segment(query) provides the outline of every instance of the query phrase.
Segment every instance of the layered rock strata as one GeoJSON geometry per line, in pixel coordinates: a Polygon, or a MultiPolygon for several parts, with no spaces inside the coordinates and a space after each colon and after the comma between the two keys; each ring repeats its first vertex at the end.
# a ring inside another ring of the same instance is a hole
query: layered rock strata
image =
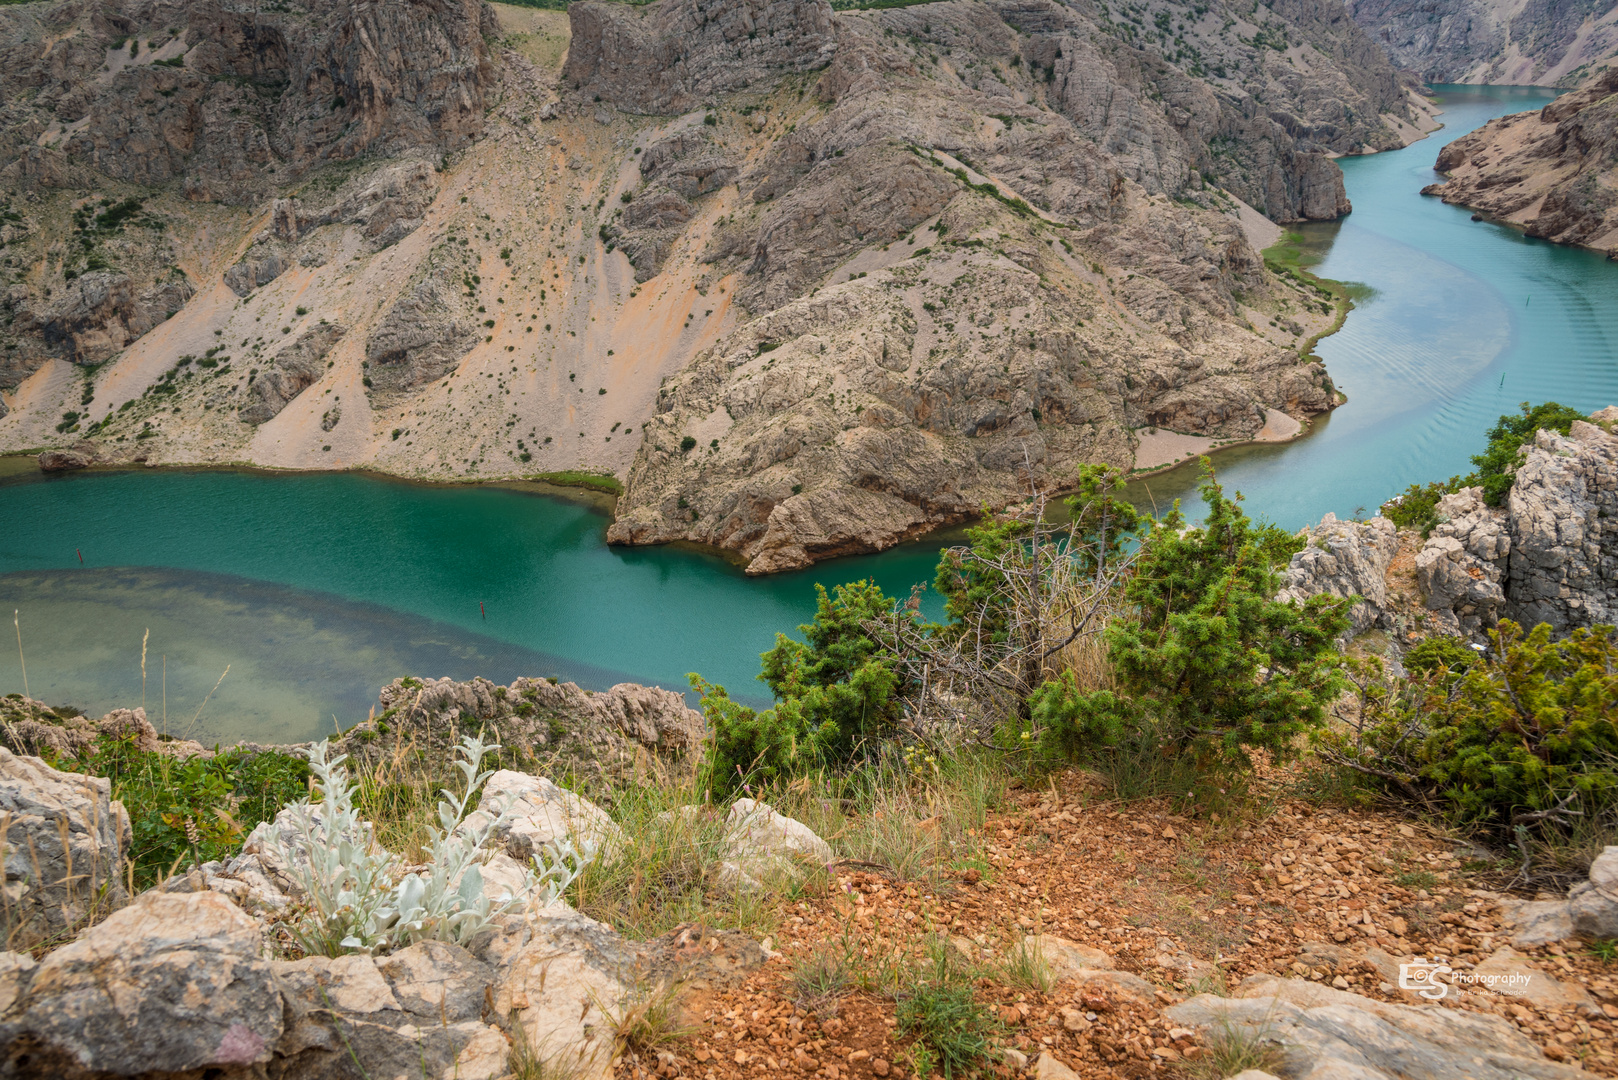
{"type": "Polygon", "coordinates": [[[1216,442],[1250,439],[1281,411],[1296,424],[1336,403],[1329,377],[1301,346],[1333,323],[1329,296],[1266,270],[1241,225],[1246,203],[1277,221],[1332,218],[1349,208],[1332,155],[1401,146],[1429,124],[1403,78],[1335,4],[1280,3],[1227,17],[1197,4],[1156,1],[1125,13],[1077,0],[947,0],[914,8],[836,12],[823,0],[665,0],[648,6],[577,3],[565,13],[421,0],[378,11],[349,3],[212,17],[202,8],[6,7],[0,26],[17,92],[0,111],[1,256],[0,447],[73,448],[74,462],[247,462],[289,468],[363,467],[446,481],[585,470],[625,482],[614,543],[700,542],[731,551],[760,573],[875,549],[1068,480],[1083,461],[1134,465],[1141,430],[1175,431],[1216,442]]]}
{"type": "Polygon", "coordinates": [[[1611,66],[1618,55],[1618,3],[1608,0],[1571,4],[1548,0],[1376,0],[1346,0],[1350,15],[1399,67],[1415,72],[1428,82],[1560,86],[1577,85],[1591,74],[1611,66]]]}
{"type": "Polygon", "coordinates": [[[1435,167],[1449,179],[1422,189],[1424,194],[1437,195],[1447,203],[1462,205],[1522,227],[1528,235],[1618,253],[1618,67],[1613,67],[1586,88],[1556,99],[1539,110],[1499,118],[1443,147],[1435,167]]]}

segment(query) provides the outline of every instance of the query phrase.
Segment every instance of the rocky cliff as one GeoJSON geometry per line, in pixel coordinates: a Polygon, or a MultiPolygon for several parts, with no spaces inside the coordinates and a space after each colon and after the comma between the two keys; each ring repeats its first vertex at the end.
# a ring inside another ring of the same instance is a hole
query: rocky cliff
{"type": "Polygon", "coordinates": [[[1449,178],[1422,191],[1439,196],[1447,203],[1460,204],[1523,227],[1530,236],[1613,251],[1618,250],[1618,68],[1611,69],[1584,89],[1561,97],[1537,111],[1499,118],[1442,148],[1435,167],[1449,178]]]}
{"type": "Polygon", "coordinates": [[[1618,3],[1613,0],[1440,0],[1346,0],[1349,13],[1400,67],[1419,73],[1426,81],[1518,85],[1576,86],[1612,66],[1618,55],[1618,3]]]}
{"type": "Polygon", "coordinates": [[[1084,460],[1134,465],[1141,432],[1168,429],[1224,441],[1252,438],[1282,411],[1292,425],[1335,404],[1330,378],[1300,346],[1332,321],[1328,297],[1266,270],[1238,222],[1245,202],[1277,221],[1330,218],[1348,209],[1333,155],[1397,146],[1431,126],[1385,58],[1334,2],[1284,2],[1243,10],[1164,2],[1117,10],[1083,0],[950,0],[903,9],[835,12],[822,0],[668,0],[644,6],[578,2],[565,14],[434,0],[388,7],[331,3],[234,14],[196,5],[21,5],[0,12],[9,65],[0,146],[0,236],[7,288],[0,346],[0,449],[50,448],[52,461],[247,462],[294,468],[354,467],[446,480],[586,470],[627,483],[612,539],[630,544],[690,539],[732,550],[761,572],[883,546],[1025,492],[1030,480],[1059,486],[1084,460]]]}
{"type": "Polygon", "coordinates": [[[1398,535],[1391,521],[1378,517],[1365,524],[1337,522],[1331,515],[1310,533],[1310,545],[1291,560],[1282,595],[1298,598],[1321,592],[1364,597],[1353,613],[1355,634],[1374,627],[1392,631],[1460,634],[1481,642],[1502,617],[1528,627],[1547,622],[1557,634],[1582,626],[1618,623],[1618,506],[1618,407],[1609,407],[1573,424],[1568,437],[1542,430],[1524,450],[1504,506],[1488,507],[1475,486],[1443,497],[1437,507],[1437,524],[1425,540],[1411,530],[1398,535]],[[1413,596],[1390,587],[1390,571],[1404,540],[1413,554],[1413,596]],[[1420,610],[1410,610],[1406,600],[1420,600],[1420,610]]]}

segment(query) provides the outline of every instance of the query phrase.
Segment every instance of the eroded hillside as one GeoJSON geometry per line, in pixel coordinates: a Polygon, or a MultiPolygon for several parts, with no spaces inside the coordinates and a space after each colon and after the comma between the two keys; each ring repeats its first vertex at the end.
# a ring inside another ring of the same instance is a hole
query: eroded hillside
{"type": "Polygon", "coordinates": [[[586,1],[563,13],[428,0],[377,7],[332,2],[235,12],[204,5],[69,3],[6,8],[0,19],[7,57],[1,240],[9,290],[0,364],[0,449],[78,446],[65,460],[364,468],[444,481],[584,470],[624,481],[614,541],[695,540],[733,550],[760,572],[885,545],[1026,493],[1030,478],[1059,486],[1083,462],[1156,463],[1141,444],[1171,430],[1217,441],[1282,436],[1337,400],[1327,374],[1303,346],[1332,321],[1331,303],[1310,285],[1266,271],[1248,234],[1264,222],[1334,217],[1348,209],[1332,155],[1398,146],[1432,125],[1379,52],[1332,3],[1236,7],[951,0],[895,10],[838,12],[811,0],[667,0],[642,7],[586,1]]]}
{"type": "Polygon", "coordinates": [[[1589,81],[1618,62],[1618,0],[1346,0],[1349,12],[1376,42],[1382,45],[1398,66],[1419,73],[1427,81],[1511,85],[1577,86],[1589,81]]]}
{"type": "Polygon", "coordinates": [[[1434,167],[1447,175],[1447,181],[1422,189],[1450,203],[1465,205],[1520,226],[1531,236],[1618,253],[1618,68],[1613,68],[1585,89],[1558,98],[1540,110],[1500,117],[1444,147],[1434,167]]]}

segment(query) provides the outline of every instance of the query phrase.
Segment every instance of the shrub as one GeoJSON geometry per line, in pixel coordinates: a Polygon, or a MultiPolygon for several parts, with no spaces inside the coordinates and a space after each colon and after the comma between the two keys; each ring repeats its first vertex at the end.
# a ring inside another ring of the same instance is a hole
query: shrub
{"type": "Polygon", "coordinates": [[[1482,654],[1455,644],[1424,644],[1404,682],[1388,678],[1379,661],[1360,661],[1354,668],[1361,701],[1360,719],[1345,730],[1321,738],[1323,756],[1362,774],[1371,783],[1417,804],[1436,806],[1456,820],[1504,833],[1567,831],[1578,818],[1587,823],[1610,816],[1618,805],[1618,729],[1611,718],[1618,713],[1618,633],[1612,625],[1577,629],[1561,641],[1551,641],[1549,626],[1542,624],[1526,635],[1511,620],[1489,632],[1491,648],[1482,654]]]}
{"type": "Polygon", "coordinates": [[[324,739],[308,750],[309,768],[320,800],[318,811],[308,798],[290,806],[290,828],[271,829],[264,843],[300,885],[307,902],[283,925],[306,952],[335,957],[347,951],[382,951],[428,939],[465,943],[500,916],[542,890],[539,902],[544,907],[560,897],[595,853],[589,848],[579,852],[567,840],[553,846],[544,859],[536,858],[538,874],[528,870],[520,896],[487,897],[480,872],[480,849],[500,822],[492,818],[471,829],[462,825],[472,799],[492,773],[478,770],[484,755],[500,748],[468,735],[456,749],[461,758],[453,763],[464,779],[459,795],[443,789],[437,811],[439,828],[429,826],[424,869],[397,877],[397,858],[374,844],[372,825],[359,817],[343,756],[327,761],[328,744],[324,739]]]}
{"type": "Polygon", "coordinates": [[[1277,568],[1304,542],[1271,525],[1254,525],[1214,479],[1209,467],[1200,490],[1208,506],[1205,524],[1188,529],[1177,505],[1162,520],[1152,523],[1122,595],[1135,614],[1114,620],[1106,631],[1108,654],[1121,690],[1081,691],[1065,680],[1042,687],[1032,701],[1046,749],[1063,756],[1118,742],[1130,731],[1160,742],[1166,756],[1192,755],[1201,767],[1248,767],[1248,749],[1261,748],[1285,757],[1298,733],[1323,721],[1324,707],[1343,687],[1333,640],[1346,631],[1349,600],[1318,594],[1300,605],[1272,600],[1279,588],[1277,568]]]}
{"type": "Polygon", "coordinates": [[[1467,484],[1468,478],[1457,476],[1443,482],[1432,482],[1425,485],[1411,484],[1405,492],[1382,504],[1379,512],[1401,528],[1419,529],[1425,538],[1437,523],[1436,512],[1437,503],[1445,495],[1455,493],[1467,484]]]}
{"type": "Polygon", "coordinates": [[[1511,488],[1521,448],[1532,441],[1539,430],[1551,430],[1567,435],[1573,421],[1585,419],[1584,414],[1555,402],[1548,402],[1535,407],[1523,401],[1520,416],[1502,415],[1497,423],[1488,433],[1488,445],[1484,453],[1473,457],[1473,463],[1478,466],[1476,476],[1488,505],[1499,506],[1511,488]]]}
{"type": "Polygon", "coordinates": [[[687,452],[694,448],[697,444],[695,437],[687,435],[682,438],[680,442],[680,449],[682,453],[687,452]]]}
{"type": "Polygon", "coordinates": [[[745,785],[764,783],[805,773],[818,766],[847,766],[892,735],[900,714],[898,695],[901,679],[895,672],[891,654],[876,641],[866,627],[892,614],[895,605],[873,582],[863,581],[836,587],[832,595],[817,584],[817,612],[814,622],[799,627],[806,640],[800,643],[778,633],[775,647],[763,655],[761,680],[770,686],[778,705],[761,713],[732,701],[723,687],[710,685],[695,674],[690,677],[713,733],[708,762],[710,787],[716,795],[727,795],[745,785]]]}

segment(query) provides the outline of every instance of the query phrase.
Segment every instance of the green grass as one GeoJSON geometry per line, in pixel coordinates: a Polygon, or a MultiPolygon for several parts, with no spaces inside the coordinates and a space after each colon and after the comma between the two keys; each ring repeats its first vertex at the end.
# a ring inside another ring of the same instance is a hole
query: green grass
{"type": "Polygon", "coordinates": [[[1318,277],[1309,269],[1320,262],[1319,254],[1306,245],[1304,235],[1291,231],[1284,231],[1280,240],[1260,253],[1268,269],[1279,276],[1288,277],[1325,297],[1329,296],[1336,309],[1334,321],[1326,330],[1309,338],[1300,345],[1298,356],[1309,357],[1320,340],[1340,331],[1357,298],[1364,299],[1370,291],[1367,287],[1318,277]]]}
{"type": "Polygon", "coordinates": [[[1050,967],[1037,942],[1025,937],[1007,952],[999,967],[999,976],[1008,985],[1031,993],[1046,994],[1051,992],[1055,981],[1050,967]]]}
{"type": "Polygon", "coordinates": [[[1267,1024],[1254,1030],[1223,1020],[1205,1035],[1204,1053],[1192,1063],[1191,1074],[1199,1080],[1217,1080],[1252,1070],[1274,1073],[1282,1061],[1282,1048],[1267,1024]]]}
{"type": "Polygon", "coordinates": [[[622,483],[609,474],[604,474],[575,470],[562,471],[533,474],[527,478],[558,486],[583,488],[615,496],[622,496],[624,489],[622,483]]]}
{"type": "Polygon", "coordinates": [[[1399,873],[1394,879],[1394,884],[1407,889],[1431,889],[1437,886],[1439,879],[1432,873],[1426,871],[1399,873]]]}
{"type": "Polygon", "coordinates": [[[975,1001],[972,984],[974,972],[967,968],[947,941],[939,938],[930,943],[928,962],[913,970],[909,982],[899,991],[896,1010],[899,1034],[915,1039],[910,1049],[911,1067],[917,1076],[929,1076],[935,1068],[947,1079],[982,1072],[1002,1030],[987,1006],[975,1001]]]}
{"type": "Polygon", "coordinates": [[[210,758],[195,757],[181,761],[163,753],[136,749],[132,737],[125,739],[102,738],[93,750],[77,759],[57,759],[50,762],[57,769],[107,777],[112,781],[112,796],[123,803],[132,821],[133,839],[129,854],[136,887],[149,888],[177,869],[233,855],[254,825],[273,818],[280,808],[305,794],[308,768],[303,758],[279,752],[249,753],[230,749],[210,758]]]}

